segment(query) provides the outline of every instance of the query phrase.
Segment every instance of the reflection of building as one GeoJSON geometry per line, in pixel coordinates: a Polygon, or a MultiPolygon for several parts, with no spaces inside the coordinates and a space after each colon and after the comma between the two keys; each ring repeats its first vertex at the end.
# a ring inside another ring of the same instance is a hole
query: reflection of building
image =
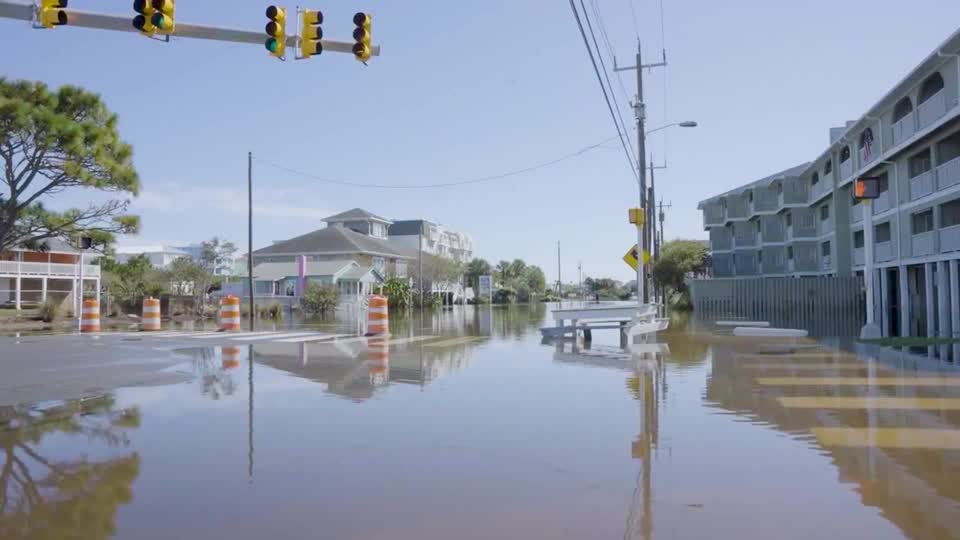
{"type": "MultiPolygon", "coordinates": [[[[795,408],[785,406],[777,399],[800,396],[821,398],[840,397],[932,397],[942,390],[903,385],[897,386],[866,385],[856,386],[833,386],[826,381],[816,386],[798,386],[756,383],[757,377],[860,377],[904,375],[905,370],[937,369],[936,364],[919,358],[901,359],[898,364],[867,361],[841,351],[804,361],[801,356],[737,356],[747,352],[723,346],[713,346],[712,351],[712,371],[707,383],[706,402],[756,423],[768,426],[814,445],[816,441],[810,430],[823,427],[855,431],[877,427],[891,428],[918,427],[955,432],[960,426],[960,419],[948,411],[924,410],[912,407],[896,408],[795,408]],[[845,364],[845,369],[827,367],[832,363],[845,364]],[[776,366],[777,360],[787,365],[776,366]]],[[[960,538],[960,494],[956,482],[956,450],[932,449],[898,449],[866,445],[846,447],[818,444],[816,450],[830,457],[842,483],[852,484],[862,504],[874,507],[909,538],[960,538]]]]}

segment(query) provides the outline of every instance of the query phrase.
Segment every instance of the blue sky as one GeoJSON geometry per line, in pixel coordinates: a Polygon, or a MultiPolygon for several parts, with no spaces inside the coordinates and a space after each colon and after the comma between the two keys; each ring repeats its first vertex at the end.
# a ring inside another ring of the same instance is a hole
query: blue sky
{"type": "MultiPolygon", "coordinates": [[[[143,219],[142,235],[123,244],[198,242],[216,235],[237,241],[245,250],[246,154],[255,152],[255,247],[316,229],[326,214],[358,206],[395,219],[423,217],[473,235],[478,254],[493,261],[518,257],[543,267],[551,280],[556,278],[556,241],[562,241],[564,276],[569,280],[582,260],[585,274],[629,279],[632,271],[619,259],[635,239],[625,213],[636,199],[636,185],[616,141],[563,163],[497,182],[434,190],[374,190],[327,184],[270,167],[267,161],[328,178],[394,185],[445,182],[495,174],[547,161],[616,135],[567,1],[407,2],[365,0],[311,5],[325,11],[325,36],[349,41],[354,10],[373,12],[373,40],[383,46],[383,55],[365,67],[346,55],[328,53],[304,62],[278,62],[260,46],[184,40],[163,44],[132,34],[68,28],[40,32],[19,21],[0,21],[7,50],[28,52],[5,57],[3,77],[41,80],[51,85],[78,84],[99,93],[119,116],[122,137],[133,144],[144,191],[133,206],[143,219]]],[[[672,204],[666,223],[667,237],[705,238],[695,203],[708,196],[813,158],[827,146],[829,128],[860,115],[960,24],[960,3],[951,0],[875,1],[664,0],[668,69],[647,74],[648,128],[686,119],[699,121],[698,129],[671,129],[653,136],[648,147],[658,164],[666,157],[669,169],[657,171],[658,195],[672,204]]],[[[260,30],[266,2],[179,0],[177,21],[260,30]]],[[[636,38],[629,0],[596,0],[619,61],[632,62],[636,38]]],[[[634,0],[646,57],[655,60],[661,46],[659,0],[634,0]]],[[[122,15],[133,10],[105,0],[70,0],[72,8],[122,15]]],[[[632,118],[616,78],[612,78],[625,120],[632,118]]],[[[634,76],[624,73],[626,93],[634,92],[634,76]]],[[[60,197],[59,205],[84,200],[60,197]]]]}

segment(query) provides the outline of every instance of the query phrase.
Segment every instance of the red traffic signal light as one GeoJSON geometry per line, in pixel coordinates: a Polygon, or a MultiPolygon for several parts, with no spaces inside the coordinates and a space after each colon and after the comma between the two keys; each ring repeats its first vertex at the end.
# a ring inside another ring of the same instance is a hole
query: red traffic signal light
{"type": "Polygon", "coordinates": [[[879,183],[880,179],[877,177],[863,177],[855,179],[854,190],[854,197],[858,200],[867,200],[879,198],[879,183]]]}

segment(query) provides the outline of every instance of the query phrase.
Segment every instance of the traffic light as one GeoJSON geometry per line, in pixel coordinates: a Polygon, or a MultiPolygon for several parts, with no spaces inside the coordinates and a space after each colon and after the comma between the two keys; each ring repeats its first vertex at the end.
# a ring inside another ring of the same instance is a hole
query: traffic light
{"type": "Polygon", "coordinates": [[[867,200],[879,198],[879,177],[862,177],[855,180],[854,189],[854,196],[856,200],[867,200]]]}
{"type": "Polygon", "coordinates": [[[39,20],[42,26],[49,28],[56,26],[65,25],[69,22],[66,12],[62,9],[68,6],[68,0],[42,0],[39,16],[39,20]]]}
{"type": "Polygon", "coordinates": [[[353,49],[353,53],[358,61],[367,62],[370,58],[372,54],[371,45],[371,17],[368,13],[359,12],[354,15],[353,21],[356,26],[353,35],[355,42],[353,49]]]}
{"type": "Polygon", "coordinates": [[[274,56],[283,59],[285,54],[286,38],[285,30],[286,20],[286,9],[271,5],[266,10],[266,17],[271,20],[266,24],[265,30],[268,36],[269,36],[265,42],[266,49],[274,56]]]}
{"type": "Polygon", "coordinates": [[[152,23],[152,19],[155,12],[150,0],[135,0],[133,6],[138,15],[133,18],[133,26],[143,33],[149,36],[155,34],[156,28],[152,23]]]}
{"type": "Polygon", "coordinates": [[[323,15],[321,11],[305,10],[302,13],[302,19],[300,49],[302,58],[308,58],[314,55],[318,55],[322,53],[322,46],[321,41],[323,37],[323,33],[320,25],[323,23],[323,15]]]}
{"type": "Polygon", "coordinates": [[[151,22],[158,32],[166,34],[172,34],[175,29],[175,22],[174,18],[175,8],[175,0],[152,0],[152,7],[154,11],[151,18],[151,22]]]}

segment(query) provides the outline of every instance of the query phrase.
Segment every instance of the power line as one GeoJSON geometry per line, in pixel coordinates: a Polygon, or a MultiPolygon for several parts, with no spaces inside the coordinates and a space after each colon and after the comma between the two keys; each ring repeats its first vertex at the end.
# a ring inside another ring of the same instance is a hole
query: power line
{"type": "Polygon", "coordinates": [[[494,175],[463,180],[439,183],[398,185],[366,183],[348,181],[323,177],[281,165],[269,160],[257,158],[258,162],[287,172],[322,182],[346,186],[362,188],[393,189],[423,189],[452,187],[492,181],[523,174],[559,163],[579,156],[599,148],[604,148],[604,144],[617,138],[619,136],[613,136],[596,143],[582,148],[576,151],[557,158],[530,166],[494,175]]]}
{"type": "MultiPolygon", "coordinates": [[[[583,0],[580,0],[580,4],[584,12],[584,18],[587,24],[603,73],[605,79],[610,92],[620,124],[619,130],[621,129],[628,141],[627,148],[633,162],[637,162],[635,154],[632,150],[633,146],[629,136],[629,132],[623,119],[618,101],[613,87],[610,81],[609,74],[605,64],[595,36],[590,18],[583,0]]],[[[608,50],[612,51],[607,41],[608,50]]],[[[600,17],[598,11],[596,16],[600,17]]]]}
{"type": "Polygon", "coordinates": [[[617,118],[615,114],[598,68],[597,64],[590,46],[579,15],[573,0],[570,0],[570,5],[593,67],[595,74],[600,85],[610,114],[617,128],[618,136],[624,149],[626,157],[631,171],[636,179],[638,174],[634,159],[633,159],[617,122],[617,118]]]}
{"type": "Polygon", "coordinates": [[[634,4],[634,0],[627,0],[632,14],[632,20],[637,40],[639,41],[639,32],[638,21],[636,12],[634,4]]]}
{"type": "MultiPolygon", "coordinates": [[[[610,58],[615,61],[615,54],[598,5],[596,0],[591,0],[591,6],[595,16],[599,30],[604,41],[610,58]]],[[[625,101],[629,103],[630,98],[622,79],[620,72],[614,71],[614,75],[618,81],[619,88],[625,101]]],[[[624,128],[630,148],[633,149],[633,145],[629,133],[624,124],[624,128]]],[[[611,93],[615,92],[611,86],[611,93]]],[[[623,124],[623,120],[621,116],[621,124],[623,124]]],[[[589,28],[589,17],[587,20],[589,28]]],[[[619,112],[619,103],[617,106],[619,112]]]]}

